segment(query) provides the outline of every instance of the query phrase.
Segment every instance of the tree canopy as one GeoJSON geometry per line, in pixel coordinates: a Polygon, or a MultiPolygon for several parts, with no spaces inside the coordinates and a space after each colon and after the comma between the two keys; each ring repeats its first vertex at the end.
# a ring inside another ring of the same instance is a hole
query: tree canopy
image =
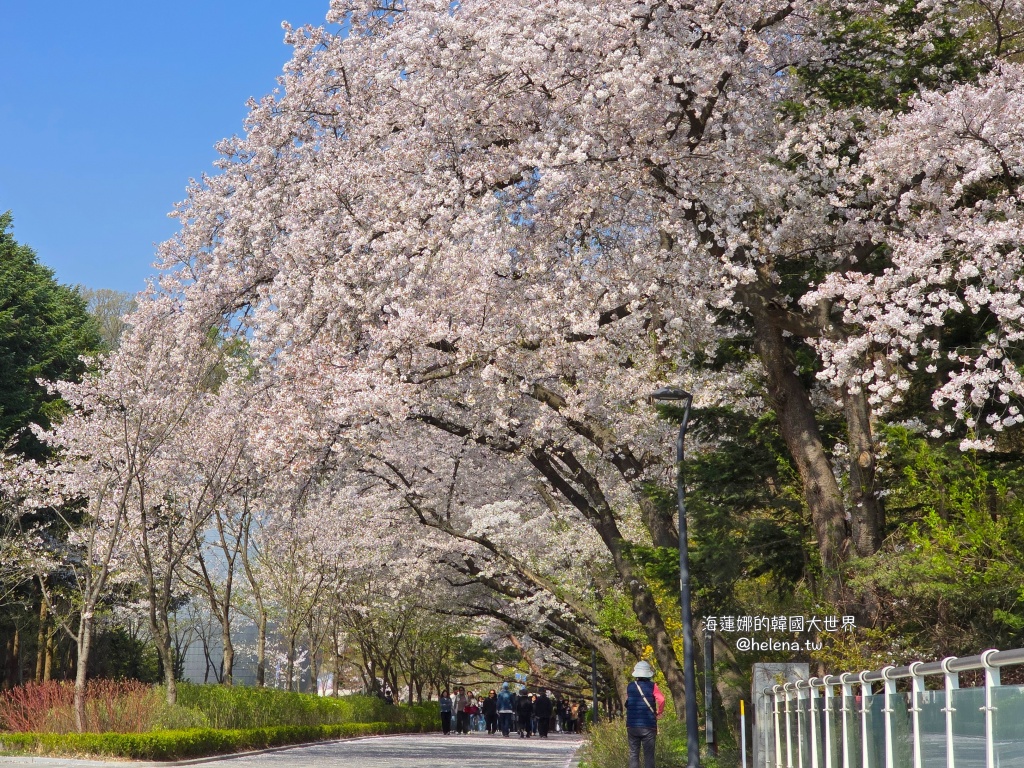
{"type": "MultiPolygon", "coordinates": [[[[891,620],[892,585],[916,579],[926,605],[898,630],[943,649],[964,639],[953,632],[928,633],[928,611],[944,599],[996,638],[1020,637],[1015,595],[995,587],[1022,559],[958,534],[990,518],[1010,551],[1019,507],[1010,496],[1021,436],[1024,261],[1020,183],[1024,175],[1024,67],[1015,62],[1023,10],[1019,3],[811,0],[622,3],[566,0],[334,1],[329,19],[347,22],[345,37],[310,27],[285,31],[294,53],[276,92],[252,103],[244,135],[222,143],[218,172],[194,182],[177,210],[181,231],[161,248],[160,282],[140,297],[119,345],[82,384],[57,383],[72,412],[46,435],[59,461],[24,470],[31,499],[85,498],[106,568],[145,583],[152,630],[168,663],[175,573],[200,573],[202,530],[214,530],[227,557],[256,517],[264,521],[267,583],[252,579],[254,612],[267,621],[256,592],[277,581],[280,594],[374,595],[333,627],[405,626],[409,613],[370,618],[373,599],[414,606],[423,594],[459,596],[430,605],[537,641],[550,664],[574,668],[594,648],[617,686],[636,656],[652,657],[675,700],[683,695],[672,566],[678,528],[670,501],[672,410],[649,407],[645,396],[666,383],[694,392],[694,569],[700,610],[827,610],[853,614],[867,627],[891,620]],[[942,579],[921,583],[923,567],[953,552],[975,564],[973,583],[989,592],[973,605],[942,579]],[[953,466],[940,493],[922,491],[939,455],[953,466]],[[993,550],[1012,564],[1002,570],[982,565],[993,550]]],[[[327,631],[297,597],[285,597],[285,621],[293,638],[327,631]]],[[[226,588],[206,581],[211,606],[229,634],[226,588]]]]}
{"type": "Polygon", "coordinates": [[[22,431],[32,423],[48,429],[59,403],[39,382],[78,378],[86,367],[79,357],[95,352],[100,346],[99,333],[82,297],[72,288],[59,284],[51,270],[40,264],[34,250],[16,241],[11,230],[12,215],[0,214],[0,443],[15,438],[15,450],[37,454],[40,446],[31,435],[22,431]]]}

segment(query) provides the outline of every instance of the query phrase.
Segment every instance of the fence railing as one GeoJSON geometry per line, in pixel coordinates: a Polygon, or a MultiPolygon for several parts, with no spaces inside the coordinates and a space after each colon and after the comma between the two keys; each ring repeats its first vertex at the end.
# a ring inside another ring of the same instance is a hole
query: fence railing
{"type": "Polygon", "coordinates": [[[931,663],[917,662],[901,667],[888,666],[881,670],[828,676],[766,687],[758,716],[768,743],[755,768],[1024,768],[1024,685],[1000,685],[1000,668],[1024,664],[1024,649],[1001,651],[992,649],[972,657],[952,657],[931,663]],[[960,688],[959,673],[983,669],[984,685],[960,688]]]}

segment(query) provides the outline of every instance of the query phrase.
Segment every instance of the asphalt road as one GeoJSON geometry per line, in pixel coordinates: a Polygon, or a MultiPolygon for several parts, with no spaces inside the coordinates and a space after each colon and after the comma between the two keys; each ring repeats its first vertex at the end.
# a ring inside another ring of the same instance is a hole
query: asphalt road
{"type": "MultiPolygon", "coordinates": [[[[227,757],[188,763],[221,768],[379,768],[422,768],[432,766],[457,765],[461,768],[507,768],[510,764],[520,768],[571,768],[576,765],[575,751],[581,742],[579,737],[554,734],[548,739],[520,739],[514,734],[509,738],[479,734],[442,736],[427,735],[382,737],[323,743],[254,754],[227,757]]],[[[45,758],[0,757],[0,768],[138,768],[168,764],[115,761],[111,762],[45,758]]]]}

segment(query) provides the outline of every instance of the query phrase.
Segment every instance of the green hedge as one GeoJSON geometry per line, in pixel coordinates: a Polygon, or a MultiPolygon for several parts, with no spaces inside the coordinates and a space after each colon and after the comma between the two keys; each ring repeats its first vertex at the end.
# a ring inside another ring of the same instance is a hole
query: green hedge
{"type": "Polygon", "coordinates": [[[396,706],[387,704],[379,698],[356,695],[334,698],[263,688],[179,683],[177,701],[178,705],[203,713],[211,728],[246,729],[285,725],[296,726],[313,726],[346,723],[375,723],[384,722],[408,725],[416,729],[439,722],[437,705],[396,706]]]}
{"type": "Polygon", "coordinates": [[[421,730],[407,724],[376,722],[305,726],[290,725],[244,729],[194,729],[133,734],[103,733],[42,734],[28,733],[0,733],[0,752],[25,752],[42,755],[93,755],[148,760],[176,760],[260,749],[321,740],[421,730]]]}

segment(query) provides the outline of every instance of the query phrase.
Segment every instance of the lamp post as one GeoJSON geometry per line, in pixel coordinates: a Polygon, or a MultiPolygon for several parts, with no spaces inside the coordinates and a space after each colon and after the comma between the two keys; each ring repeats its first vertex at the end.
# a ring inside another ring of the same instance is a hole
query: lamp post
{"type": "Polygon", "coordinates": [[[687,733],[687,768],[699,768],[698,713],[697,708],[691,599],[689,578],[688,547],[685,504],[684,467],[684,440],[688,424],[693,395],[683,390],[665,387],[653,392],[649,397],[652,402],[682,402],[684,410],[678,434],[676,446],[677,476],[677,490],[680,581],[680,596],[682,620],[684,660],[685,714],[687,733]]]}

